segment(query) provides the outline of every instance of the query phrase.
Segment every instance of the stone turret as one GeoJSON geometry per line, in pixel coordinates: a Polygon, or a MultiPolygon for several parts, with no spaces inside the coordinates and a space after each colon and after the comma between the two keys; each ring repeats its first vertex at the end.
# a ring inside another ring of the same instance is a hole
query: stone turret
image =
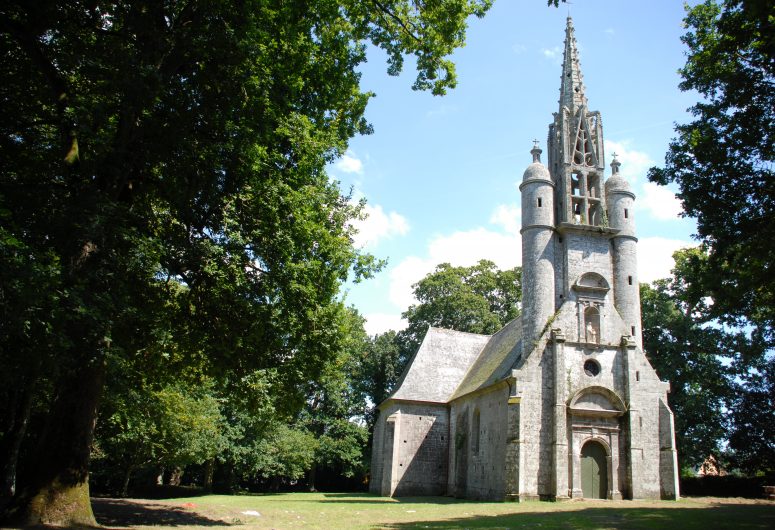
{"type": "Polygon", "coordinates": [[[635,234],[634,205],[635,196],[630,186],[620,173],[620,164],[615,155],[611,163],[612,176],[605,183],[608,219],[610,227],[619,231],[612,238],[612,248],[614,305],[627,325],[636,344],[642,349],[642,333],[639,288],[637,269],[637,238],[635,234]]]}
{"type": "Polygon", "coordinates": [[[528,345],[536,339],[555,310],[554,301],[554,248],[552,239],[554,231],[554,185],[549,171],[540,161],[541,149],[536,145],[531,151],[533,160],[524,173],[520,189],[522,201],[522,286],[523,330],[524,344],[528,345]]]}

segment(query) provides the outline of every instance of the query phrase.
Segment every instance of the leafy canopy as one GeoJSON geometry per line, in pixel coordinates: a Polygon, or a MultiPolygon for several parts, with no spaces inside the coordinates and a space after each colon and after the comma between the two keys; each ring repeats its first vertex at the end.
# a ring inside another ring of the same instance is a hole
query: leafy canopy
{"type": "Polygon", "coordinates": [[[408,322],[408,327],[399,334],[406,355],[411,355],[420,344],[429,326],[439,327],[472,333],[493,334],[509,321],[518,316],[521,297],[521,268],[516,268],[500,272],[492,261],[480,260],[477,264],[469,267],[454,267],[447,263],[439,264],[435,270],[414,285],[414,294],[419,303],[413,305],[402,315],[408,322]]]}
{"type": "Polygon", "coordinates": [[[775,261],[775,246],[771,242],[775,229],[775,90],[775,5],[771,2],[756,0],[708,0],[688,8],[685,22],[688,32],[681,38],[688,48],[687,62],[680,72],[682,76],[681,90],[696,90],[704,98],[689,109],[695,119],[689,123],[676,126],[677,137],[670,144],[663,168],[651,168],[649,179],[660,184],[677,183],[686,215],[697,218],[699,238],[709,254],[707,266],[696,269],[696,278],[714,302],[710,312],[713,317],[734,325],[754,325],[756,333],[775,345],[775,283],[771,274],[775,261]]]}
{"type": "MultiPolygon", "coordinates": [[[[348,276],[367,277],[379,266],[372,257],[353,249],[351,220],[363,214],[325,173],[326,165],[343,153],[351,136],[371,131],[362,114],[371,94],[360,91],[358,70],[368,41],[388,51],[390,73],[399,73],[402,55],[416,55],[418,72],[415,87],[441,94],[456,83],[448,56],[463,40],[469,15],[483,16],[491,4],[488,0],[413,2],[407,0],[288,2],[273,0],[164,2],[152,1],[8,1],[0,5],[0,272],[0,314],[8,317],[0,333],[3,378],[24,383],[2,390],[11,403],[22,403],[50,383],[57,415],[46,419],[51,437],[43,439],[31,496],[53,485],[84,485],[99,393],[105,377],[122,377],[110,367],[126,363],[139,372],[190,370],[224,385],[270,370],[278,407],[297,412],[305,400],[303,382],[320,373],[342,347],[339,287],[348,276]]],[[[67,520],[68,510],[51,509],[56,524],[91,524],[91,514],[81,506],[82,518],[67,520]]],[[[3,443],[15,431],[3,425],[3,443]]],[[[21,406],[8,419],[30,410],[21,406]]],[[[278,429],[278,439],[293,439],[278,429]]]]}
{"type": "MultiPolygon", "coordinates": [[[[739,445],[754,441],[758,434],[737,428],[741,418],[754,415],[755,408],[743,409],[736,405],[743,395],[754,387],[744,388],[741,383],[750,379],[752,368],[763,360],[763,346],[744,331],[732,329],[715,323],[708,323],[707,296],[695,280],[695,261],[706,262],[709,258],[701,248],[678,250],[674,255],[676,265],[671,278],[640,286],[643,328],[644,348],[651,363],[662,378],[670,381],[669,403],[675,414],[675,426],[680,463],[683,469],[699,466],[710,454],[720,456],[727,441],[737,439],[739,445]]],[[[770,421],[767,414],[754,421],[770,421]]],[[[753,462],[742,462],[738,465],[747,466],[753,462]]]]}

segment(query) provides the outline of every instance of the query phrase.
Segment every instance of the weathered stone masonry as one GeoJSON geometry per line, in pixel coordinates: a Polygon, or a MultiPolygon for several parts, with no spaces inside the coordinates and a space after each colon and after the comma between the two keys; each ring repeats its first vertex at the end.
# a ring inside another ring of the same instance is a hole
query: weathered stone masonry
{"type": "Polygon", "coordinates": [[[558,112],[548,130],[548,167],[541,162],[541,149],[535,146],[521,185],[523,294],[521,315],[492,337],[430,328],[391,396],[379,405],[380,415],[374,433],[371,491],[383,495],[442,495],[495,500],[603,498],[675,498],[679,497],[673,416],[667,404],[668,383],[660,381],[642,350],[641,323],[634,210],[635,197],[614,156],[609,179],[605,180],[602,114],[588,110],[572,21],[568,18],[558,112]]]}

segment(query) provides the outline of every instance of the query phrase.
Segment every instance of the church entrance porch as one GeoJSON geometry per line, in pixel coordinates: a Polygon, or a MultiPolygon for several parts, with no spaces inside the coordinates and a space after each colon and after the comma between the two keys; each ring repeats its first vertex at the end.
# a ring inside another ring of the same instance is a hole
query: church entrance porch
{"type": "Polygon", "coordinates": [[[626,409],[623,402],[616,393],[609,389],[599,386],[591,386],[581,390],[570,400],[569,409],[571,420],[571,498],[611,499],[620,500],[622,496],[619,487],[619,478],[620,458],[619,449],[620,419],[626,409]]]}
{"type": "Polygon", "coordinates": [[[583,447],[581,453],[581,481],[583,497],[589,499],[606,499],[608,495],[608,481],[607,458],[606,451],[600,443],[593,441],[589,441],[583,447]]]}

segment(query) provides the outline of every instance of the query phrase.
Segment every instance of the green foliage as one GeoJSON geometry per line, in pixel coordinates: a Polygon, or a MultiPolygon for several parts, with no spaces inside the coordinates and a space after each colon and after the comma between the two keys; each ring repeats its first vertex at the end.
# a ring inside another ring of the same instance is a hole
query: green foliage
{"type": "Polygon", "coordinates": [[[342,1],[342,9],[357,31],[363,31],[361,38],[366,38],[388,53],[388,73],[395,76],[403,69],[404,55],[411,54],[416,56],[418,74],[412,88],[416,90],[429,90],[435,95],[441,95],[456,85],[456,75],[454,65],[446,56],[465,44],[467,21],[470,16],[483,17],[492,5],[492,0],[446,0],[430,2],[409,2],[405,0],[384,0],[369,2],[358,0],[342,1]]]}
{"type": "Polygon", "coordinates": [[[393,389],[407,362],[408,358],[401,346],[398,335],[395,331],[391,330],[381,334],[377,334],[368,341],[367,345],[361,352],[355,378],[355,385],[370,404],[366,412],[366,421],[371,432],[378,416],[376,406],[386,399],[393,389]]]}
{"type": "Polygon", "coordinates": [[[775,128],[775,7],[772,2],[757,0],[707,0],[688,9],[685,23],[688,31],[681,40],[688,46],[687,62],[682,71],[681,90],[695,90],[704,98],[690,109],[696,120],[676,127],[677,137],[671,142],[663,168],[651,168],[649,179],[660,184],[677,183],[686,214],[697,219],[699,237],[709,254],[706,266],[696,268],[694,275],[713,302],[710,311],[714,318],[735,326],[753,325],[755,334],[775,345],[775,282],[771,279],[775,261],[775,247],[771,243],[775,220],[775,142],[772,132],[775,128]]]}
{"type": "Polygon", "coordinates": [[[676,438],[682,467],[697,466],[711,454],[719,455],[737,417],[743,412],[734,406],[736,378],[748,373],[752,359],[761,358],[761,346],[744,332],[708,322],[708,299],[694,280],[692,263],[709,259],[702,250],[695,248],[678,251],[674,255],[676,265],[672,278],[658,281],[651,286],[641,284],[641,295],[644,347],[652,364],[661,378],[670,381],[672,387],[667,399],[675,415],[676,438]]]}
{"type": "MultiPolygon", "coordinates": [[[[368,431],[360,420],[364,414],[366,405],[364,396],[357,384],[358,361],[369,342],[363,326],[364,319],[355,309],[348,308],[343,310],[340,316],[341,336],[346,338],[337,354],[335,360],[328,365],[315,381],[310,381],[306,399],[306,405],[299,418],[299,423],[315,436],[318,442],[315,452],[314,467],[325,467],[335,471],[345,477],[351,477],[364,469],[364,455],[368,438],[368,431]]],[[[313,474],[309,486],[312,490],[315,486],[313,474]]]]}
{"type": "Polygon", "coordinates": [[[732,431],[729,438],[729,445],[732,451],[731,461],[737,467],[749,474],[765,473],[772,475],[775,470],[775,422],[772,415],[775,410],[775,359],[769,358],[759,362],[737,383],[732,401],[732,431]]]}
{"type": "Polygon", "coordinates": [[[224,421],[217,398],[213,394],[212,385],[192,386],[173,384],[155,390],[144,387],[126,388],[119,392],[113,390],[109,391],[98,425],[93,453],[96,458],[96,465],[104,473],[124,478],[120,493],[127,495],[131,476],[134,472],[143,469],[182,468],[190,464],[199,464],[213,458],[223,450],[226,442],[224,421]]]}
{"type": "MultiPolygon", "coordinates": [[[[258,373],[272,373],[272,407],[287,418],[305,403],[305,381],[314,380],[342,349],[338,288],[348,276],[368,277],[381,265],[352,247],[351,220],[361,215],[362,204],[353,204],[325,174],[325,166],[344,152],[352,135],[371,132],[362,115],[371,94],[360,91],[358,70],[368,41],[388,51],[390,74],[399,73],[403,54],[417,56],[418,75],[414,87],[440,94],[455,84],[454,69],[446,56],[463,44],[468,16],[482,16],[490,6],[487,0],[447,0],[422,4],[405,0],[296,2],[222,1],[171,3],[146,1],[46,2],[5,2],[0,9],[0,106],[0,272],[1,376],[19,385],[19,392],[4,383],[2,392],[13,404],[0,428],[5,446],[19,439],[15,418],[29,418],[29,396],[35,391],[37,410],[63,410],[58,416],[41,419],[51,432],[71,433],[43,440],[37,483],[52,483],[60,473],[85,478],[91,433],[68,425],[94,425],[101,382],[127,386],[118,367],[127,368],[141,388],[165,388],[160,379],[211,377],[221,392],[258,373]],[[89,390],[90,402],[64,410],[77,401],[68,389],[89,390]],[[53,389],[41,397],[37,389],[53,389]]],[[[227,418],[232,441],[266,426],[253,420],[242,403],[227,418]]],[[[172,409],[183,394],[157,394],[172,409]]],[[[194,421],[168,410],[173,426],[194,421]]]]}
{"type": "Polygon", "coordinates": [[[434,271],[414,285],[414,293],[419,303],[411,306],[403,315],[409,323],[408,328],[400,333],[404,351],[410,354],[416,350],[429,326],[439,327],[472,333],[491,334],[519,315],[519,305],[521,297],[521,268],[499,271],[491,261],[481,260],[471,267],[454,267],[446,263],[438,265],[434,271]]]}
{"type": "Polygon", "coordinates": [[[306,472],[312,467],[319,442],[313,434],[303,429],[294,428],[284,424],[276,424],[256,446],[256,459],[254,472],[265,478],[286,478],[292,480],[296,480],[303,477],[306,472]]]}

